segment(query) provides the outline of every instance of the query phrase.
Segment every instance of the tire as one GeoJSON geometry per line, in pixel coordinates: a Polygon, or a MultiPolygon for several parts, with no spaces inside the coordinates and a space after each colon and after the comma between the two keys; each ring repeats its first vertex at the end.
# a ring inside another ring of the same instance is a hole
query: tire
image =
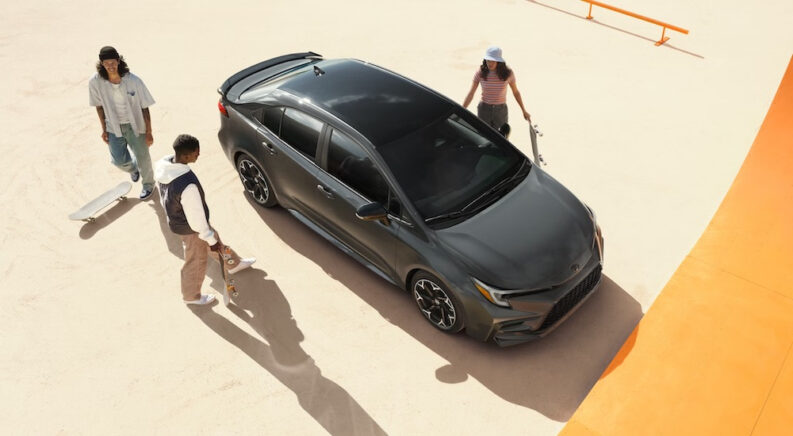
{"type": "Polygon", "coordinates": [[[456,333],[463,329],[464,325],[462,306],[457,298],[436,276],[420,270],[411,280],[410,290],[423,316],[436,328],[447,333],[456,333]]]}
{"type": "Polygon", "coordinates": [[[268,208],[276,206],[278,203],[269,180],[259,165],[248,155],[242,154],[237,158],[236,167],[239,176],[243,186],[248,196],[258,205],[268,208]]]}

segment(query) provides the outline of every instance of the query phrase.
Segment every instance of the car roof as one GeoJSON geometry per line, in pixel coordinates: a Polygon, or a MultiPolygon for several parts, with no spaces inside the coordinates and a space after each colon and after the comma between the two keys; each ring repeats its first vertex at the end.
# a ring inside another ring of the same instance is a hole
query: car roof
{"type": "Polygon", "coordinates": [[[277,87],[300,98],[306,98],[313,104],[336,116],[368,138],[376,146],[386,144],[422,128],[450,112],[454,106],[448,99],[425,87],[387,70],[361,61],[349,59],[319,61],[299,74],[294,74],[277,87]]]}

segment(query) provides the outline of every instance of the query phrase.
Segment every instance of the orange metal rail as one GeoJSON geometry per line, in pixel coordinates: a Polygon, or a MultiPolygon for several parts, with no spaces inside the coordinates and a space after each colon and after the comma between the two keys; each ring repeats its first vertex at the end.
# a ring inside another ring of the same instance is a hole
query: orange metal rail
{"type": "Polygon", "coordinates": [[[663,27],[661,39],[655,43],[656,46],[660,46],[670,39],[664,35],[667,28],[688,35],[689,31],[680,27],[676,26],[647,17],[619,8],[593,0],[581,0],[588,3],[589,3],[589,11],[586,19],[592,19],[592,6],[597,6],[617,12],[639,19],[661,26],[663,27]]]}

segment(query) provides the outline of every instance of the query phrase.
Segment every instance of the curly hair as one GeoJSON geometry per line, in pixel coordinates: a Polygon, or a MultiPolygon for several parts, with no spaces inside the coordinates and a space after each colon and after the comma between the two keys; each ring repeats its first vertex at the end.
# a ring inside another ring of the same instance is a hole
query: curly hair
{"type": "MultiPolygon", "coordinates": [[[[123,77],[125,75],[129,72],[129,68],[123,57],[124,56],[120,56],[118,60],[119,60],[118,70],[118,74],[123,77]]],[[[103,65],[101,60],[97,61],[96,68],[98,74],[105,80],[110,80],[107,72],[103,65]]]]}
{"type": "Polygon", "coordinates": [[[193,136],[188,134],[181,134],[174,140],[173,147],[175,152],[175,156],[178,157],[183,156],[192,152],[200,148],[199,140],[193,136]]]}
{"type": "MultiPolygon", "coordinates": [[[[496,73],[499,79],[503,81],[507,80],[512,74],[512,70],[503,62],[497,62],[496,73]]],[[[483,60],[480,70],[482,78],[486,78],[489,71],[486,60],[483,60]]]]}

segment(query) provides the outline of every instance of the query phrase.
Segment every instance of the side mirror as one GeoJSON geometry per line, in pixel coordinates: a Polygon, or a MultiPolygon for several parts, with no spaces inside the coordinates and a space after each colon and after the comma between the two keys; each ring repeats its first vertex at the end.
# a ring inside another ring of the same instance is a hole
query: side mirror
{"type": "Polygon", "coordinates": [[[388,216],[387,218],[388,213],[384,207],[379,202],[374,202],[363,205],[357,209],[356,216],[360,219],[366,221],[380,221],[387,226],[389,223],[388,216]]]}

